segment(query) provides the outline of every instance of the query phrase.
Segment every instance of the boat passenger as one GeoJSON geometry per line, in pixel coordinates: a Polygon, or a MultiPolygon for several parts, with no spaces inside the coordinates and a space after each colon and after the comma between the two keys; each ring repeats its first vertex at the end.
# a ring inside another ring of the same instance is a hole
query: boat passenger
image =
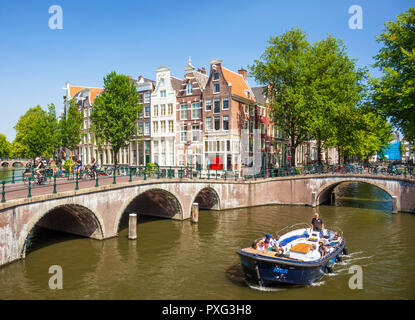
{"type": "Polygon", "coordinates": [[[314,217],[311,222],[311,226],[314,232],[315,231],[320,231],[321,235],[324,230],[324,223],[322,219],[320,217],[319,219],[319,214],[316,212],[314,216],[314,217]]]}
{"type": "Polygon", "coordinates": [[[251,246],[253,249],[257,249],[258,243],[257,241],[254,241],[251,246]]]}
{"type": "Polygon", "coordinates": [[[334,236],[331,240],[329,246],[334,246],[340,243],[341,243],[341,238],[339,234],[337,233],[339,232],[335,232],[334,236]]]}
{"type": "Polygon", "coordinates": [[[324,244],[323,240],[320,240],[319,242],[319,246],[318,251],[323,258],[326,255],[327,251],[326,246],[324,244]]]}
{"type": "Polygon", "coordinates": [[[316,250],[316,246],[314,243],[311,247],[310,251],[308,253],[308,257],[314,259],[320,259],[321,257],[321,256],[318,250],[316,250]]]}
{"type": "Polygon", "coordinates": [[[270,244],[273,248],[278,247],[276,248],[280,247],[280,235],[277,234],[275,237],[275,238],[270,240],[270,244]]]}
{"type": "Polygon", "coordinates": [[[262,240],[261,239],[257,245],[257,248],[255,249],[260,250],[265,250],[265,242],[262,240]]]}
{"type": "Polygon", "coordinates": [[[281,246],[280,241],[280,235],[277,234],[275,238],[270,244],[272,246],[270,250],[275,251],[279,254],[281,254],[285,252],[281,246]]]}
{"type": "Polygon", "coordinates": [[[270,244],[270,238],[266,237],[264,241],[264,249],[267,250],[271,250],[272,246],[270,244]]]}

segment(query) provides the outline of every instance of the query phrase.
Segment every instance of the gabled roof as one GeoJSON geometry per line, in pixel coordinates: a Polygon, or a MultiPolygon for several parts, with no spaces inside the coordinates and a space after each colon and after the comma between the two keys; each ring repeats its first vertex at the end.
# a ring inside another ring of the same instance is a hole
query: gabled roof
{"type": "Polygon", "coordinates": [[[205,74],[195,70],[194,69],[193,73],[196,79],[199,84],[201,89],[204,90],[208,81],[209,77],[205,74]]]}
{"type": "Polygon", "coordinates": [[[261,105],[265,106],[267,102],[267,99],[265,94],[264,91],[266,87],[264,86],[265,87],[259,86],[261,87],[252,87],[252,91],[254,95],[255,99],[256,102],[261,105]]]}
{"type": "Polygon", "coordinates": [[[89,102],[92,105],[97,95],[99,95],[103,90],[102,88],[98,88],[81,86],[73,86],[69,84],[68,83],[69,91],[69,95],[68,99],[71,99],[76,95],[82,91],[82,95],[85,96],[83,97],[88,96],[89,102]]]}
{"type": "Polygon", "coordinates": [[[179,92],[181,85],[181,84],[183,80],[173,76],[171,76],[170,79],[171,79],[171,83],[172,87],[176,92],[176,93],[179,92]]]}
{"type": "Polygon", "coordinates": [[[222,71],[226,81],[231,84],[232,88],[232,93],[241,97],[247,99],[251,100],[253,102],[255,101],[251,90],[247,83],[244,79],[242,75],[238,73],[236,73],[222,66],[222,71]],[[246,92],[250,92],[250,96],[248,99],[246,92]]]}

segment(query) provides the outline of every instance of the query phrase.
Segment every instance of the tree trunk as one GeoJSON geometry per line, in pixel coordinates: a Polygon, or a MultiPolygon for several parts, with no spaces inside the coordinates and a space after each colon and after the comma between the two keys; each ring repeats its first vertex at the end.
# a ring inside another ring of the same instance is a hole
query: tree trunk
{"type": "Polygon", "coordinates": [[[117,167],[118,163],[118,150],[116,150],[113,148],[112,150],[113,154],[113,158],[114,166],[117,167]]]}
{"type": "Polygon", "coordinates": [[[290,166],[290,167],[295,166],[295,153],[296,149],[294,145],[294,135],[291,135],[291,140],[290,151],[291,155],[290,164],[289,162],[290,166]]]}
{"type": "Polygon", "coordinates": [[[317,145],[318,161],[318,165],[322,165],[321,149],[321,140],[317,140],[317,145]]]}

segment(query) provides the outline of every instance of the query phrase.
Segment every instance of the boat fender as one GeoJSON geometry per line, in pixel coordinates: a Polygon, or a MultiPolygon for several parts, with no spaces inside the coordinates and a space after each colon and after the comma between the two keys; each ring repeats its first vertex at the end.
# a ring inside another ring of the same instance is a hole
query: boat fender
{"type": "Polygon", "coordinates": [[[336,256],[336,262],[342,262],[343,260],[341,255],[337,255],[339,256],[336,256]]]}
{"type": "Polygon", "coordinates": [[[326,268],[326,272],[329,273],[333,273],[333,267],[332,266],[328,266],[327,264],[326,268]]]}
{"type": "Polygon", "coordinates": [[[348,248],[346,247],[344,247],[342,252],[343,252],[344,255],[348,255],[348,248]]]}

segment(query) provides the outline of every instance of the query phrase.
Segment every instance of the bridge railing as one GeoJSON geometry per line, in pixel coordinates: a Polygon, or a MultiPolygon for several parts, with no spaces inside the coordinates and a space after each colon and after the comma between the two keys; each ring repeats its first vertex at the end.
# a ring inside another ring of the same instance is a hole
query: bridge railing
{"type": "Polygon", "coordinates": [[[130,182],[139,180],[164,179],[189,179],[223,181],[244,181],[295,176],[343,174],[348,175],[364,174],[394,176],[410,178],[415,178],[415,171],[413,166],[388,166],[358,165],[337,165],[290,167],[263,169],[255,173],[221,170],[203,169],[193,166],[160,166],[156,165],[148,166],[109,166],[93,171],[87,168],[77,171],[75,167],[66,169],[61,167],[49,168],[43,170],[40,177],[31,170],[24,170],[14,169],[9,177],[0,179],[1,202],[6,202],[6,199],[28,198],[32,197],[32,192],[38,195],[55,194],[59,192],[95,187],[102,185],[130,182]]]}

